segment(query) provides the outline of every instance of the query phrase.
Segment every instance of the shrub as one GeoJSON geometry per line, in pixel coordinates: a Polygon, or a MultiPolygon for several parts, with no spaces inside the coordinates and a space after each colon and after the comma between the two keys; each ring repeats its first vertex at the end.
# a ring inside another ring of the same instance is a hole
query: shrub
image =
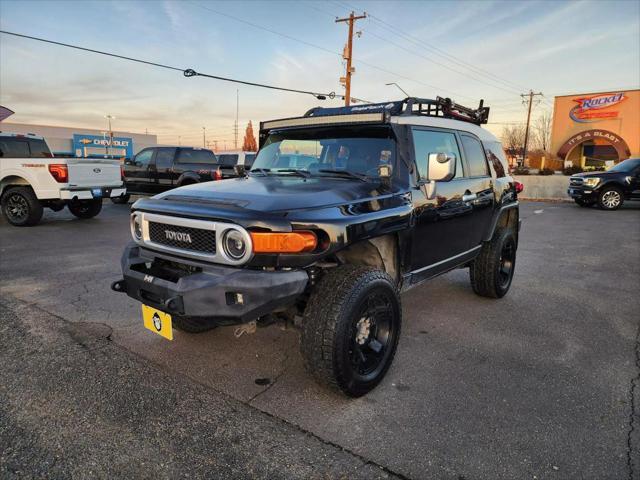
{"type": "Polygon", "coordinates": [[[583,172],[582,168],[578,166],[571,166],[563,169],[563,174],[567,176],[568,176],[583,172]]]}
{"type": "Polygon", "coordinates": [[[512,172],[515,175],[529,175],[530,173],[529,169],[526,167],[522,167],[518,166],[514,168],[512,172]]]}
{"type": "Polygon", "coordinates": [[[555,171],[553,169],[549,168],[546,168],[539,170],[538,175],[548,176],[549,175],[554,175],[555,173],[555,171]]]}

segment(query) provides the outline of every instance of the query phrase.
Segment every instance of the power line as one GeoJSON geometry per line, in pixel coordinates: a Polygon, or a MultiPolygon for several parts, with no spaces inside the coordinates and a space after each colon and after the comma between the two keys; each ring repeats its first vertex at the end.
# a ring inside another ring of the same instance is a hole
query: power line
{"type": "Polygon", "coordinates": [[[59,42],[51,40],[8,31],[0,30],[0,33],[56,45],[88,52],[112,57],[139,63],[182,72],[185,77],[190,77],[197,76],[246,85],[288,92],[312,95],[318,99],[322,100],[335,97],[335,92],[327,93],[322,93],[263,84],[255,82],[252,82],[198,72],[192,69],[184,69],[172,66],[121,55],[109,52],[92,49],[76,45],[59,42]]]}
{"type": "MultiPolygon", "coordinates": [[[[500,83],[513,90],[522,91],[524,87],[494,74],[488,71],[463,60],[413,35],[406,33],[403,28],[392,25],[381,18],[369,12],[369,17],[380,24],[385,29],[399,36],[403,37],[408,41],[418,46],[429,49],[432,53],[448,61],[492,80],[492,81],[500,83]]],[[[334,3],[344,8],[353,8],[345,3],[335,1],[334,3]]],[[[444,68],[451,68],[444,66],[444,68]]]]}

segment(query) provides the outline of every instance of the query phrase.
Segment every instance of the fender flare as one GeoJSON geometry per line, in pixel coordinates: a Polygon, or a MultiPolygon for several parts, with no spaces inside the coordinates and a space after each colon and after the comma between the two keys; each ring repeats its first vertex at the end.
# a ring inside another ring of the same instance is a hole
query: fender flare
{"type": "Polygon", "coordinates": [[[32,188],[37,197],[38,193],[34,185],[35,183],[33,178],[26,172],[22,170],[16,169],[8,169],[3,172],[2,178],[0,180],[0,196],[3,194],[7,187],[14,185],[28,186],[32,188]],[[16,183],[7,180],[10,178],[16,178],[22,181],[16,183]]]}
{"type": "Polygon", "coordinates": [[[200,183],[200,177],[194,172],[189,171],[181,174],[179,178],[177,179],[176,184],[177,186],[181,186],[183,185],[185,181],[189,181],[189,183],[200,183]]]}
{"type": "MultiPolygon", "coordinates": [[[[490,226],[483,240],[486,242],[491,240],[500,219],[503,215],[508,214],[510,210],[514,209],[519,208],[519,202],[518,201],[501,206],[494,214],[490,226]]],[[[521,221],[522,220],[518,219],[518,225],[517,227],[519,231],[521,221]]]]}

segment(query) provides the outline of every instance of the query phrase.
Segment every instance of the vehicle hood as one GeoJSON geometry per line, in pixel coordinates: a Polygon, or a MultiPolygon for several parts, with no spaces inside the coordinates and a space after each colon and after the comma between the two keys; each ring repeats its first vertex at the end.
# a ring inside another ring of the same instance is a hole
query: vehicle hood
{"type": "Polygon", "coordinates": [[[303,209],[310,209],[350,204],[388,197],[401,192],[383,186],[378,182],[366,183],[355,179],[319,178],[304,178],[288,176],[251,176],[244,178],[236,178],[218,181],[193,184],[168,191],[152,198],[155,204],[170,202],[204,205],[220,208],[241,209],[252,211],[275,213],[303,209]]]}
{"type": "Polygon", "coordinates": [[[572,175],[574,177],[588,178],[599,177],[612,177],[618,175],[619,175],[623,172],[615,172],[599,171],[596,171],[592,172],[585,172],[572,175]]]}

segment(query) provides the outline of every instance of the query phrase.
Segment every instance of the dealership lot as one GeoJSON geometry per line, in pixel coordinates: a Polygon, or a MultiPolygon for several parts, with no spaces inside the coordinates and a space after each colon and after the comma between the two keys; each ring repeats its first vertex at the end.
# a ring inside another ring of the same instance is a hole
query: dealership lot
{"type": "MultiPolygon", "coordinates": [[[[627,478],[630,464],[640,473],[638,413],[631,410],[631,383],[639,374],[634,353],[637,341],[640,280],[640,204],[629,204],[614,213],[580,208],[570,203],[523,203],[523,226],[514,285],[506,298],[496,301],[480,298],[471,291],[466,270],[455,271],[408,292],[403,298],[404,325],[396,362],[380,387],[359,400],[348,400],[317,387],[303,370],[296,331],[270,327],[236,339],[233,328],[221,328],[202,335],[177,334],[171,343],[143,329],[139,304],[108,289],[111,282],[120,278],[119,256],[129,238],[128,207],[105,203],[101,216],[82,223],[66,212],[47,214],[39,227],[15,229],[0,219],[0,285],[2,297],[32,304],[48,313],[78,324],[105,324],[112,341],[143,360],[144,368],[163,371],[182,382],[191,381],[210,393],[211,409],[219,408],[214,396],[236,400],[281,419],[297,432],[305,431],[356,456],[410,478],[627,478]],[[628,434],[635,414],[636,433],[628,434]]],[[[149,382],[140,385],[140,396],[152,395],[153,385],[149,382]]],[[[41,328],[46,328],[48,314],[43,314],[41,328]]],[[[634,405],[640,405],[638,386],[634,405]]],[[[181,413],[174,412],[178,424],[181,413]]]]}

